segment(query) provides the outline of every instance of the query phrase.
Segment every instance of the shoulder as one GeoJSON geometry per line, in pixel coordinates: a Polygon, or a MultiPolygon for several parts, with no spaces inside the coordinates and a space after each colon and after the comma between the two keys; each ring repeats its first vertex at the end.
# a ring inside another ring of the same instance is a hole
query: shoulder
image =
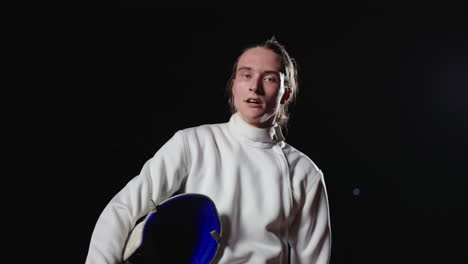
{"type": "Polygon", "coordinates": [[[227,137],[226,136],[228,133],[228,123],[216,123],[212,124],[205,124],[197,126],[187,128],[179,130],[176,134],[180,134],[188,144],[196,146],[201,145],[220,140],[227,137]]]}
{"type": "Polygon", "coordinates": [[[291,161],[300,165],[308,167],[311,171],[316,172],[320,171],[319,167],[317,165],[308,155],[289,144],[285,143],[283,150],[287,156],[291,158],[291,161]]]}
{"type": "Polygon", "coordinates": [[[297,174],[301,175],[305,185],[309,186],[317,181],[323,177],[323,173],[319,167],[308,155],[289,144],[285,143],[283,150],[288,160],[289,165],[290,169],[294,170],[297,174]]]}
{"type": "Polygon", "coordinates": [[[197,126],[185,128],[178,131],[177,133],[181,133],[188,137],[201,136],[206,136],[211,135],[222,132],[224,129],[225,131],[227,127],[227,123],[217,123],[213,124],[205,124],[197,126]]]}

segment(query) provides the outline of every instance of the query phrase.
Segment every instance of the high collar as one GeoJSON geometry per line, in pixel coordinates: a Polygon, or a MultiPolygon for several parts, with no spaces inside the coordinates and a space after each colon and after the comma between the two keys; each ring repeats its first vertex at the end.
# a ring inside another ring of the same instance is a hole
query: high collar
{"type": "Polygon", "coordinates": [[[249,124],[240,117],[238,113],[234,113],[229,120],[229,124],[236,136],[247,143],[256,147],[264,148],[268,148],[278,143],[282,143],[285,139],[281,131],[281,127],[277,124],[271,127],[267,128],[261,128],[255,127],[249,124]]]}

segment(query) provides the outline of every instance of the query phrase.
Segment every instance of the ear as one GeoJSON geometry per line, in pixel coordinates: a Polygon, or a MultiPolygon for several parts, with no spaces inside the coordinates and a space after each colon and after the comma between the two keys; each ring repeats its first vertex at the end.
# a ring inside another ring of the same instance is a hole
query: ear
{"type": "Polygon", "coordinates": [[[280,103],[283,104],[287,102],[292,94],[292,89],[286,89],[285,92],[282,97],[280,103]]]}

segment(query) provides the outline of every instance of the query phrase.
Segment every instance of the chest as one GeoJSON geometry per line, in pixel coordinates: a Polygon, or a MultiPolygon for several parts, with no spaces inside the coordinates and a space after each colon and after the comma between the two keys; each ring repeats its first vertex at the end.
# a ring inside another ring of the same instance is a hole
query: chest
{"type": "Polygon", "coordinates": [[[232,148],[215,148],[205,147],[197,153],[192,153],[192,164],[186,185],[186,192],[198,192],[209,196],[215,203],[220,213],[235,219],[249,221],[254,218],[259,225],[266,225],[288,217],[291,211],[291,194],[289,169],[287,160],[281,150],[273,148],[266,149],[246,147],[232,148]]]}

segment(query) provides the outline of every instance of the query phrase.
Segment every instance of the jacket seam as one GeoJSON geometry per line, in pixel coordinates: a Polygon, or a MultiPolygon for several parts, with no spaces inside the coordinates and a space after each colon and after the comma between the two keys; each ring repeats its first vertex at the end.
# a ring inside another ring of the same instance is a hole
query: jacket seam
{"type": "Polygon", "coordinates": [[[150,184],[149,193],[150,198],[149,196],[150,201],[154,204],[153,205],[157,203],[155,202],[157,201],[153,200],[153,183],[154,185],[153,181],[152,176],[151,164],[153,159],[152,158],[148,164],[148,168],[149,174],[148,172],[150,184]]]}
{"type": "Polygon", "coordinates": [[[187,137],[184,131],[182,130],[180,130],[181,133],[183,138],[184,146],[184,151],[185,171],[186,177],[187,175],[188,177],[191,166],[191,158],[190,160],[191,155],[187,137]]]}
{"type": "MultiPolygon", "coordinates": [[[[288,189],[288,197],[290,209],[289,209],[291,214],[294,210],[293,195],[293,191],[290,180],[291,180],[289,164],[286,155],[280,145],[275,145],[277,148],[280,156],[283,163],[283,169],[285,170],[285,174],[283,180],[286,180],[286,184],[288,189]]],[[[288,254],[290,254],[290,249],[288,245],[290,241],[290,232],[289,223],[286,217],[284,220],[286,222],[285,229],[286,235],[285,233],[288,254]]]]}
{"type": "Polygon", "coordinates": [[[321,175],[323,175],[321,170],[318,170],[316,174],[313,177],[311,181],[311,182],[308,183],[306,189],[306,193],[308,193],[317,182],[321,179],[321,175]]]}

